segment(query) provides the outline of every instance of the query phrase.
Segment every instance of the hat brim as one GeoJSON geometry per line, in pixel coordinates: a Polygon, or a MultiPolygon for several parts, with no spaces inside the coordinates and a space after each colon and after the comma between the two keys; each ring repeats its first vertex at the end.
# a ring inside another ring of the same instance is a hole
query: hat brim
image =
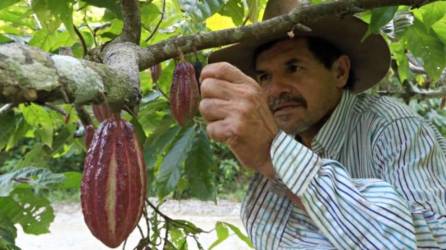
{"type": "MultiPolygon", "coordinates": [[[[318,19],[315,23],[304,24],[312,29],[309,31],[297,30],[293,32],[295,37],[317,37],[322,38],[330,42],[334,45],[350,58],[352,68],[354,72],[355,78],[352,88],[352,92],[359,93],[369,88],[381,80],[387,74],[390,64],[390,52],[387,43],[381,35],[374,34],[370,35],[363,41],[361,41],[368,29],[368,25],[358,18],[351,16],[347,16],[343,18],[332,16],[318,19]]],[[[254,40],[230,46],[212,53],[209,58],[209,63],[225,61],[234,65],[251,77],[255,77],[254,53],[256,48],[263,44],[283,38],[287,38],[287,34],[281,34],[262,40],[254,40]]]]}

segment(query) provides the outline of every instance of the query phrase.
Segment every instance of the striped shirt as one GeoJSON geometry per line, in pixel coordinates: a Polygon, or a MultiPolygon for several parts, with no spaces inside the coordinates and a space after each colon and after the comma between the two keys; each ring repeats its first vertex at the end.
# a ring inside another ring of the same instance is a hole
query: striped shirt
{"type": "Polygon", "coordinates": [[[251,180],[247,194],[242,204],[241,217],[250,238],[257,249],[430,249],[446,249],[446,156],[446,141],[435,127],[404,105],[388,97],[373,96],[366,94],[355,95],[345,90],[340,101],[330,117],[312,141],[311,150],[284,132],[279,132],[272,144],[270,152],[276,177],[273,181],[257,173],[251,180]],[[298,208],[284,195],[286,189],[301,198],[305,211],[298,208]]]}

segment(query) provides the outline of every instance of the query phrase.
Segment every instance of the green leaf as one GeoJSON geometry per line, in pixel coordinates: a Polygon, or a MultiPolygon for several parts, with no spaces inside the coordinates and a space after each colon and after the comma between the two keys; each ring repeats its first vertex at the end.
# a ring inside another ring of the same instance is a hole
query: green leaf
{"type": "Polygon", "coordinates": [[[446,12],[446,2],[442,1],[438,1],[433,3],[422,6],[420,9],[414,10],[414,12],[417,18],[422,21],[426,28],[428,29],[438,21],[444,17],[446,12]]]}
{"type": "Polygon", "coordinates": [[[161,164],[160,170],[157,175],[158,191],[159,196],[162,198],[174,190],[180,178],[181,172],[181,168],[184,163],[191,148],[195,135],[195,127],[189,127],[181,136],[179,140],[175,142],[174,146],[172,148],[168,153],[161,164]]]}
{"type": "Polygon", "coordinates": [[[149,169],[154,168],[156,163],[158,159],[169,145],[171,144],[178,134],[182,128],[175,126],[171,127],[172,120],[168,117],[162,121],[157,128],[147,140],[144,146],[144,158],[147,165],[149,169]]]}
{"type": "Polygon", "coordinates": [[[414,23],[414,24],[407,29],[405,36],[407,37],[408,45],[409,50],[418,58],[422,60],[424,67],[435,83],[438,80],[446,64],[446,57],[445,48],[442,42],[437,37],[432,29],[427,29],[416,17],[414,23]]]}
{"type": "Polygon", "coordinates": [[[195,23],[196,22],[201,22],[203,21],[217,12],[223,7],[226,2],[226,0],[201,0],[203,1],[197,0],[179,0],[182,8],[191,16],[195,23]]]}
{"type": "Polygon", "coordinates": [[[175,227],[182,228],[186,233],[195,234],[203,233],[204,231],[204,230],[196,226],[196,225],[189,221],[177,219],[171,221],[175,227]]]}
{"type": "Polygon", "coordinates": [[[56,0],[46,0],[48,1],[48,5],[50,9],[52,14],[57,17],[63,22],[65,27],[70,34],[71,34],[73,38],[77,36],[76,35],[73,26],[73,11],[72,0],[62,0],[64,1],[56,0]]]}
{"type": "Polygon", "coordinates": [[[69,189],[79,189],[81,184],[82,174],[78,172],[66,172],[62,174],[64,175],[64,181],[61,183],[60,188],[69,189]]]}
{"type": "Polygon", "coordinates": [[[42,107],[38,105],[31,103],[28,107],[21,106],[23,115],[27,123],[34,127],[37,127],[36,133],[40,138],[42,142],[50,147],[52,146],[54,129],[53,126],[53,121],[51,117],[48,112],[42,107]]]}
{"type": "Polygon", "coordinates": [[[376,8],[371,11],[371,21],[369,25],[369,29],[364,37],[366,37],[371,34],[376,34],[380,32],[381,27],[382,27],[392,20],[398,8],[398,6],[389,6],[391,7],[386,7],[376,8]]]}
{"type": "Polygon", "coordinates": [[[39,167],[44,168],[48,167],[48,162],[50,159],[50,155],[45,145],[44,145],[40,143],[35,143],[37,144],[34,144],[31,150],[25,156],[21,161],[17,163],[16,168],[35,167],[39,167]]]}
{"type": "Polygon", "coordinates": [[[253,244],[252,243],[247,235],[243,234],[239,228],[229,223],[223,222],[223,223],[231,229],[238,237],[240,239],[246,243],[249,247],[254,248],[253,244]]]}
{"type": "Polygon", "coordinates": [[[13,40],[7,37],[2,34],[0,34],[0,44],[4,43],[8,43],[13,41],[13,40]]]}
{"type": "Polygon", "coordinates": [[[17,189],[12,192],[10,197],[4,198],[0,197],[0,204],[5,203],[8,205],[0,207],[0,214],[6,214],[10,218],[14,218],[13,221],[19,223],[22,227],[25,233],[30,234],[43,234],[49,232],[49,226],[54,219],[54,213],[53,209],[50,205],[50,203],[45,197],[34,194],[31,189],[17,189]],[[12,199],[16,203],[12,203],[10,199],[8,204],[8,198],[12,199]]]}
{"type": "Polygon", "coordinates": [[[52,185],[60,183],[64,181],[64,176],[61,174],[56,174],[47,169],[39,168],[23,168],[4,174],[0,176],[0,197],[10,195],[14,188],[18,186],[22,188],[33,188],[37,190],[44,189],[48,189],[52,185]]]}
{"type": "Polygon", "coordinates": [[[18,0],[3,0],[1,1],[0,2],[0,10],[8,7],[20,1],[18,0]]]}
{"type": "Polygon", "coordinates": [[[229,0],[219,12],[222,15],[231,17],[235,25],[239,26],[243,23],[244,19],[244,6],[242,0],[229,0]]]}
{"type": "Polygon", "coordinates": [[[7,143],[8,143],[9,139],[14,132],[16,124],[16,118],[14,114],[15,113],[11,111],[1,114],[0,115],[0,151],[4,148],[7,143]]]}
{"type": "MultiPolygon", "coordinates": [[[[0,249],[9,250],[19,250],[21,249],[16,246],[15,245],[15,240],[17,236],[17,230],[13,223],[11,222],[9,218],[3,216],[5,215],[1,214],[0,215],[0,249]]],[[[3,202],[2,202],[0,197],[0,207],[3,207],[8,205],[3,202]]]]}
{"type": "Polygon", "coordinates": [[[121,14],[120,1],[118,0],[82,0],[90,5],[92,5],[98,7],[105,8],[113,12],[113,15],[114,13],[116,17],[121,18],[121,14]]]}
{"type": "Polygon", "coordinates": [[[26,122],[23,117],[18,117],[20,118],[16,118],[16,128],[15,130],[11,136],[6,147],[6,149],[7,151],[11,149],[24,137],[26,133],[30,128],[30,127],[26,122]]]}
{"type": "Polygon", "coordinates": [[[185,166],[185,170],[188,180],[193,197],[194,196],[202,200],[216,199],[216,189],[213,180],[215,179],[216,165],[215,161],[214,161],[210,143],[205,132],[201,129],[200,129],[193,143],[193,146],[186,161],[185,166]]]}
{"type": "Polygon", "coordinates": [[[209,248],[209,250],[213,249],[215,247],[222,242],[227,239],[229,235],[229,231],[225,224],[226,223],[218,222],[217,221],[215,228],[216,229],[217,239],[213,242],[209,248]]]}
{"type": "Polygon", "coordinates": [[[144,145],[144,144],[146,140],[146,135],[142,126],[138,120],[134,117],[132,115],[132,120],[131,118],[130,122],[133,126],[135,132],[138,140],[140,144],[140,145],[144,145]]]}
{"type": "Polygon", "coordinates": [[[407,57],[405,53],[405,40],[401,39],[399,42],[395,42],[389,45],[392,52],[392,54],[395,59],[398,66],[398,72],[400,79],[401,83],[402,82],[408,79],[410,74],[409,65],[407,57]]]}
{"type": "Polygon", "coordinates": [[[444,17],[436,22],[436,23],[432,25],[432,28],[438,37],[446,47],[446,16],[444,17]]]}
{"type": "Polygon", "coordinates": [[[155,27],[151,27],[152,25],[153,24],[157,22],[161,15],[161,11],[160,10],[155,4],[151,3],[143,3],[140,9],[141,17],[141,21],[144,26],[153,28],[155,27]]]}
{"type": "Polygon", "coordinates": [[[248,10],[248,17],[251,22],[254,23],[258,21],[259,12],[261,4],[260,2],[262,2],[259,0],[247,0],[248,10]]]}

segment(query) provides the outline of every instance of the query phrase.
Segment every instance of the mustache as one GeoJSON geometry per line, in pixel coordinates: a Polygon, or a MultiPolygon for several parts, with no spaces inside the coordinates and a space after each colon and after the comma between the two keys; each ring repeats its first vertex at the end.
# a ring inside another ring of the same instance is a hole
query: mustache
{"type": "Polygon", "coordinates": [[[268,98],[268,105],[271,111],[275,110],[282,105],[286,103],[294,103],[298,105],[301,105],[305,108],[307,108],[307,103],[305,99],[302,96],[298,95],[293,95],[289,93],[283,93],[276,97],[272,97],[268,98]]]}

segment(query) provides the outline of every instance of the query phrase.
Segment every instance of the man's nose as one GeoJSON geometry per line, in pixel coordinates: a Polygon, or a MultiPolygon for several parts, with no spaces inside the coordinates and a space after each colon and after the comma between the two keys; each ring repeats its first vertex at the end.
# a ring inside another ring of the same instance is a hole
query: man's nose
{"type": "Polygon", "coordinates": [[[269,86],[268,92],[269,92],[273,95],[278,95],[285,92],[291,92],[292,90],[292,84],[288,81],[282,77],[273,77],[269,86]]]}

